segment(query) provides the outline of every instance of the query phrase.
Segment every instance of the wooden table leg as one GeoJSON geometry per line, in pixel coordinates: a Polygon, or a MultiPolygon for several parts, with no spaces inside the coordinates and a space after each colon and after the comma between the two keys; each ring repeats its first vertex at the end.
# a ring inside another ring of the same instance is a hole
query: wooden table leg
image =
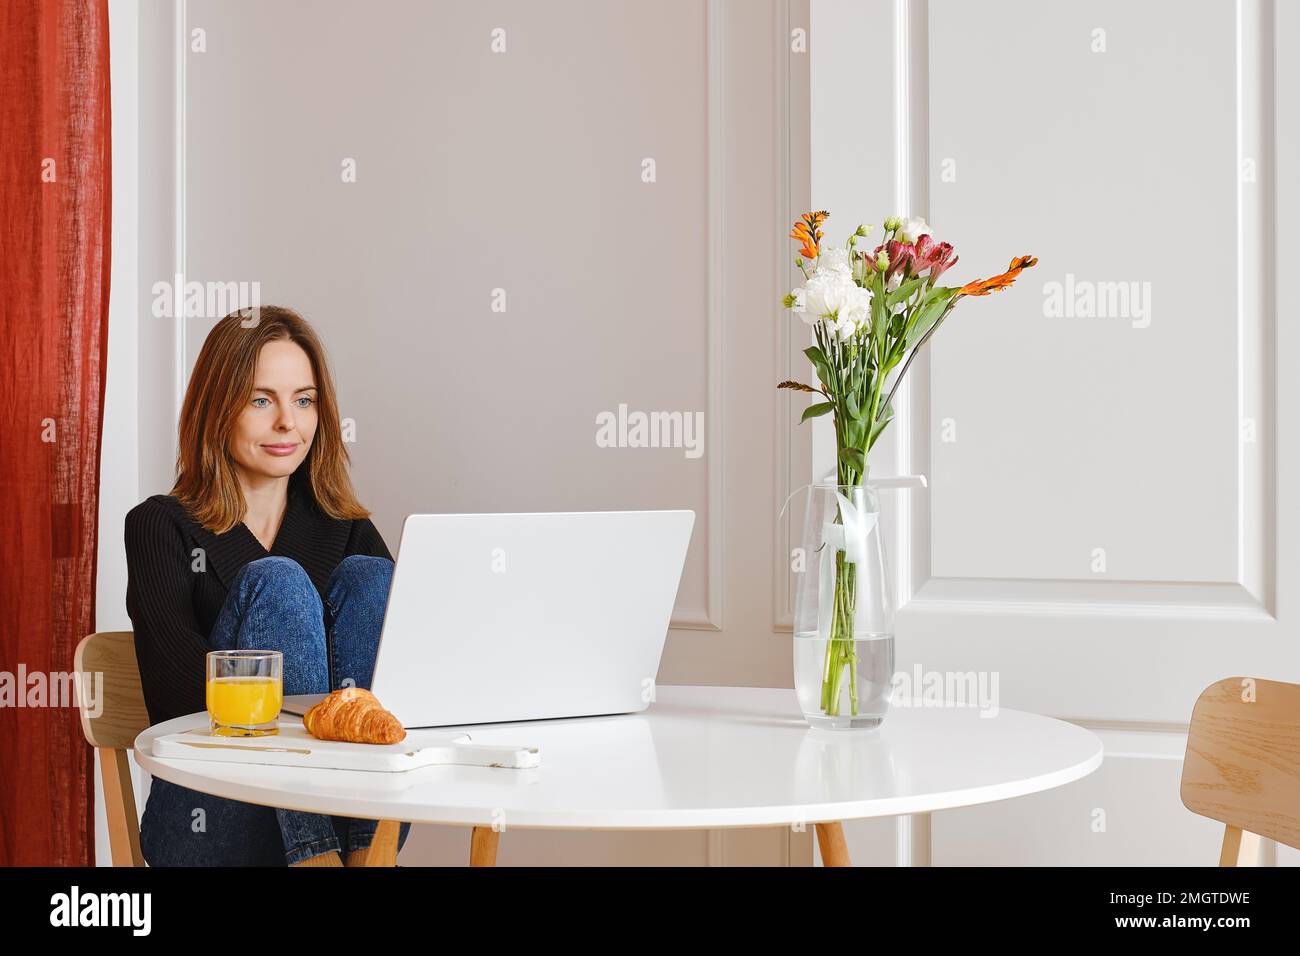
{"type": "Polygon", "coordinates": [[[824,866],[831,867],[852,867],[841,822],[815,823],[816,834],[824,866]]]}
{"type": "Polygon", "coordinates": [[[391,820],[380,820],[366,856],[365,867],[395,867],[400,833],[400,822],[391,820]]]}
{"type": "Polygon", "coordinates": [[[476,827],[472,829],[471,840],[470,867],[494,867],[496,863],[496,858],[499,839],[499,832],[490,827],[476,827]]]}

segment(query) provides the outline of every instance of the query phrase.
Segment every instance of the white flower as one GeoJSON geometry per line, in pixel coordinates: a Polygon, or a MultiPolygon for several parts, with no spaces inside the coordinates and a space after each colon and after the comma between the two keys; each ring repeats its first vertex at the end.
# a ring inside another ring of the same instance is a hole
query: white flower
{"type": "Polygon", "coordinates": [[[828,273],[835,273],[852,274],[847,250],[841,247],[830,247],[822,250],[818,260],[817,268],[815,274],[828,273]]]}
{"type": "Polygon", "coordinates": [[[897,272],[889,278],[886,283],[886,291],[895,291],[902,284],[902,277],[901,272],[897,272]]]}
{"type": "Polygon", "coordinates": [[[809,308],[808,295],[809,288],[812,284],[811,278],[808,285],[795,288],[791,294],[794,301],[790,310],[798,315],[806,325],[812,326],[821,321],[821,315],[809,308]]]}
{"type": "Polygon", "coordinates": [[[799,313],[805,324],[814,325],[824,320],[829,328],[843,340],[851,337],[855,330],[869,321],[872,297],[869,289],[859,286],[854,282],[845,257],[841,272],[839,260],[833,260],[828,267],[819,267],[804,286],[794,289],[791,294],[794,300],[790,310],[799,313]]]}
{"type": "Polygon", "coordinates": [[[914,243],[922,235],[931,234],[931,228],[922,217],[903,218],[899,231],[898,237],[900,241],[907,243],[914,243]]]}
{"type": "Polygon", "coordinates": [[[848,293],[836,316],[828,318],[827,325],[840,341],[848,340],[870,321],[871,303],[872,299],[870,290],[854,285],[852,291],[848,293]]]}
{"type": "Polygon", "coordinates": [[[828,323],[831,329],[840,341],[846,341],[854,336],[855,333],[861,328],[861,324],[853,321],[848,318],[842,318],[832,323],[828,323]]]}
{"type": "Polygon", "coordinates": [[[839,319],[851,321],[856,327],[868,322],[870,316],[872,297],[870,290],[855,284],[845,303],[841,307],[839,314],[839,319]]]}
{"type": "Polygon", "coordinates": [[[806,313],[818,318],[836,315],[841,307],[848,301],[857,287],[849,274],[835,271],[824,271],[819,269],[808,281],[804,288],[806,313]]]}

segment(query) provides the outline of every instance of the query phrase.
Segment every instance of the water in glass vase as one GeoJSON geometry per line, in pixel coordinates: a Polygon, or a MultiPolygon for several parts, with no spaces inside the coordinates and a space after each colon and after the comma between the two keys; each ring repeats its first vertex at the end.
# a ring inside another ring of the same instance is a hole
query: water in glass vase
{"type": "Polygon", "coordinates": [[[829,729],[871,729],[880,725],[888,711],[894,668],[894,639],[892,634],[860,633],[853,640],[835,640],[819,638],[816,632],[796,633],[794,643],[795,686],[802,713],[811,726],[829,729]]]}

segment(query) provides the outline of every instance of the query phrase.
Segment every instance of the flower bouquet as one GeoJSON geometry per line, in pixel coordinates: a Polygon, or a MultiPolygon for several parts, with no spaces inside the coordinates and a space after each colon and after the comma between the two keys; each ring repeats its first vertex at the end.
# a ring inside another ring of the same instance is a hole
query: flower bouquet
{"type": "MultiPolygon", "coordinates": [[[[1010,287],[1018,275],[1038,261],[1032,256],[1016,256],[1003,274],[957,286],[940,286],[939,280],[958,260],[950,243],[936,241],[924,219],[894,217],[884,221],[882,241],[870,251],[858,245],[874,228],[859,226],[842,246],[824,246],[822,227],[829,215],[826,211],[804,213],[789,235],[800,243],[795,262],[806,282],[785,296],[784,305],[812,328],[815,344],[805,350],[820,383],[818,388],[791,380],[776,386],[821,396],[803,412],[801,422],[830,413],[833,417],[837,454],[837,487],[850,490],[866,482],[870,450],[894,415],[892,400],[913,359],[963,297],[983,296],[1010,287]]],[[[833,590],[820,605],[819,633],[828,635],[820,670],[821,687],[816,712],[831,718],[839,715],[846,677],[851,717],[858,714],[858,655],[854,632],[859,589],[856,577],[864,549],[851,545],[852,534],[868,534],[875,518],[865,523],[863,513],[841,493],[834,523],[844,526],[837,537],[824,538],[835,552],[833,564],[826,562],[826,576],[834,576],[833,590]]]]}

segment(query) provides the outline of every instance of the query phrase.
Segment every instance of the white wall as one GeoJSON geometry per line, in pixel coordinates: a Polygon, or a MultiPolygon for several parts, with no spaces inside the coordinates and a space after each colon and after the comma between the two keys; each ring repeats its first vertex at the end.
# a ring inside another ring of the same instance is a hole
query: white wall
{"type": "MultiPolygon", "coordinates": [[[[142,499],[140,479],[138,382],[140,371],[137,359],[139,299],[137,286],[139,211],[138,167],[139,163],[138,108],[139,74],[138,43],[139,10],[135,0],[109,0],[113,218],[109,329],[102,438],[95,623],[95,631],[130,630],[131,624],[125,608],[126,570],[122,554],[125,513],[142,499]]],[[[95,758],[95,852],[97,865],[111,865],[98,754],[95,758]]],[[[141,809],[149,778],[131,763],[141,809]]]]}
{"type": "MultiPolygon", "coordinates": [[[[789,229],[783,3],[689,0],[660,4],[386,2],[382,5],[191,0],[139,4],[138,247],[135,361],[139,464],[131,503],[170,487],[178,396],[214,316],[183,321],[152,316],[150,288],[181,271],[188,281],[260,281],[262,302],[295,305],[318,327],[331,354],[345,417],[354,420],[353,480],[394,552],[403,516],[413,511],[484,511],[691,507],[698,515],[659,682],[790,686],[789,598],[778,506],[808,475],[809,435],[787,395],[774,388],[799,356],[779,299],[791,280],[782,235],[789,229]],[[594,416],[619,407],[704,414],[703,455],[689,458],[682,448],[598,448],[594,416]],[[490,53],[492,28],[506,28],[506,54],[490,53]],[[357,182],[341,181],[344,159],[357,160],[357,182]],[[640,179],[646,156],[656,160],[656,182],[640,179]],[[506,312],[491,310],[496,288],[506,292],[506,312]],[[191,49],[195,30],[203,30],[205,52],[191,49]]],[[[807,837],[778,829],[711,834],[514,833],[501,845],[501,863],[727,863],[809,856],[807,837]]],[[[465,829],[418,827],[403,853],[403,865],[464,865],[468,855],[465,829]]],[[[101,581],[101,601],[124,617],[119,514],[104,513],[104,562],[118,567],[101,581]]],[[[119,402],[108,413],[128,430],[134,414],[119,402]]]]}
{"type": "MultiPolygon", "coordinates": [[[[929,474],[931,489],[900,510],[893,550],[901,567],[898,667],[997,675],[1003,705],[1073,720],[1100,733],[1108,754],[1103,769],[1079,783],[1028,799],[937,815],[933,827],[935,863],[1112,864],[1215,864],[1222,827],[1187,812],[1177,796],[1187,721],[1198,693],[1215,679],[1238,674],[1290,681],[1300,678],[1294,595],[1300,573],[1294,542],[1300,509],[1281,475],[1297,462],[1295,387],[1278,373],[1300,355],[1284,326],[1276,226],[1300,212],[1283,170],[1294,169],[1296,76],[1290,53],[1300,41],[1295,5],[1259,0],[1045,3],[1028,0],[812,0],[812,208],[828,208],[841,226],[898,213],[922,214],[962,257],[945,284],[997,274],[1013,255],[1032,253],[1041,261],[1009,291],[962,303],[909,373],[906,402],[883,440],[888,469],[929,474]],[[1151,309],[1111,315],[1054,314],[1049,295],[1070,276],[1081,282],[1137,282],[1151,309]],[[877,90],[875,113],[861,111],[863,85],[877,90]]],[[[890,859],[893,843],[880,827],[851,824],[849,840],[870,857],[890,859]]],[[[1283,847],[1278,862],[1295,864],[1300,855],[1283,847]]]]}

